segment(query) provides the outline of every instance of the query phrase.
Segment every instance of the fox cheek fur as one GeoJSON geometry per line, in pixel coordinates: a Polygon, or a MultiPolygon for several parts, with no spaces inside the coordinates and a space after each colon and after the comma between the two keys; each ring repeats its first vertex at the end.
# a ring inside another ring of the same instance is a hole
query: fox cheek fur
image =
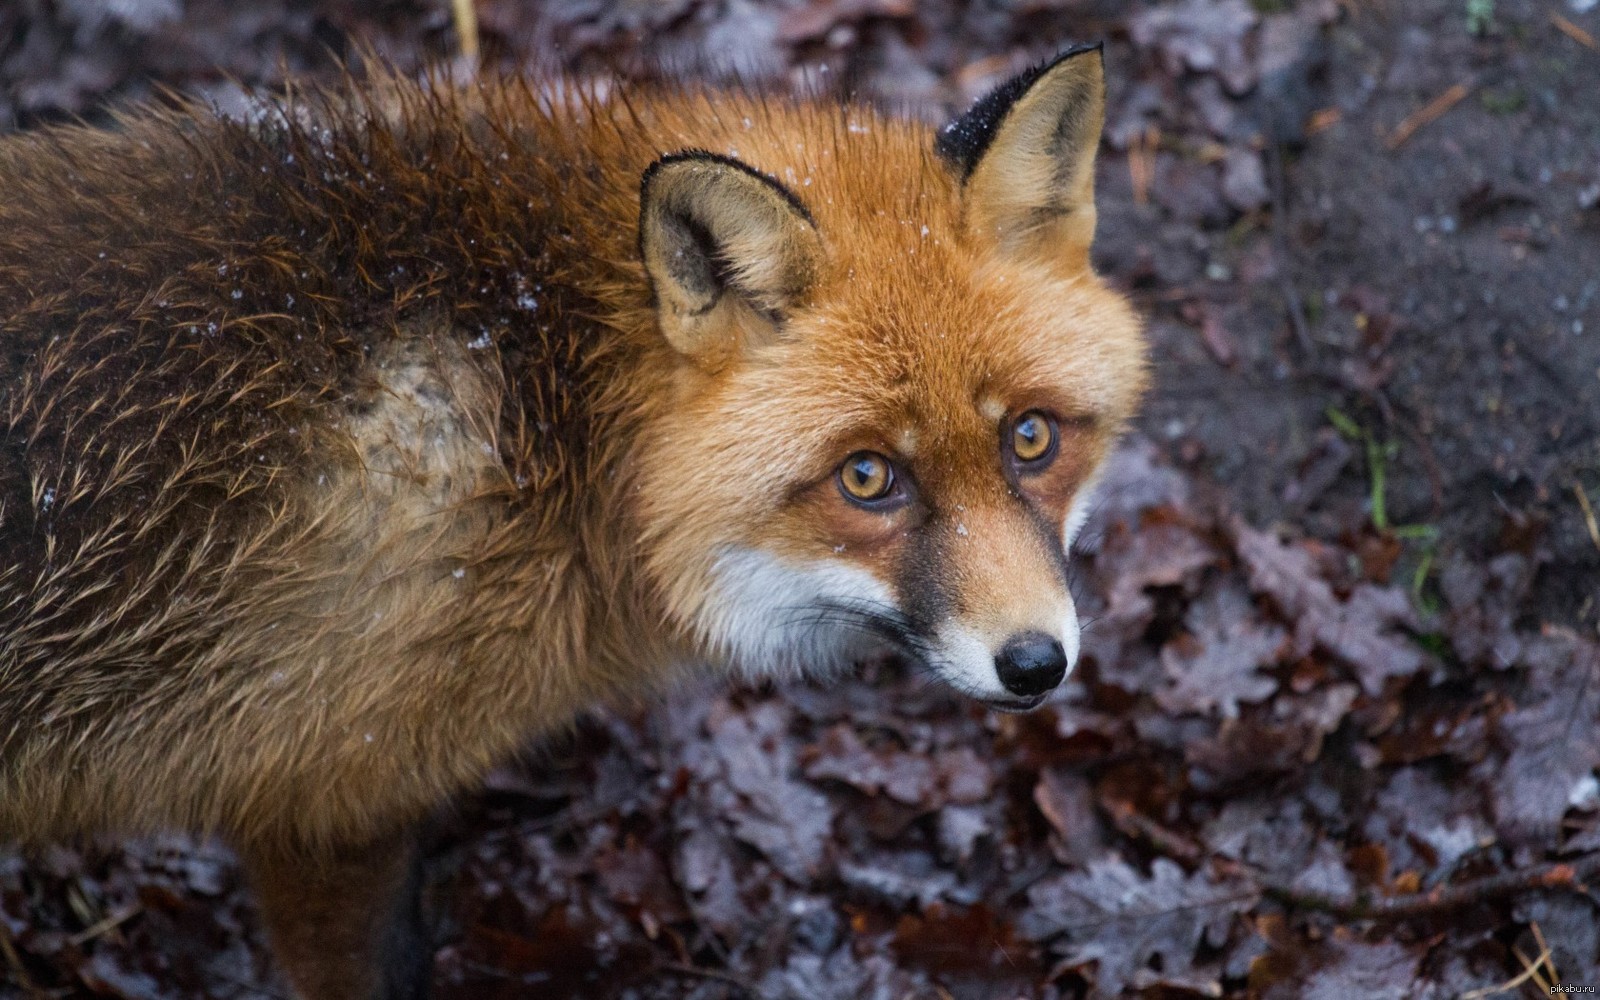
{"type": "Polygon", "coordinates": [[[0,837],[27,839],[179,827],[226,838],[240,851],[282,970],[300,997],[397,999],[426,996],[430,951],[418,914],[417,824],[521,745],[599,701],[644,698],[689,662],[753,673],[829,672],[887,650],[1000,708],[1031,707],[1071,668],[1078,641],[1064,558],[1098,468],[1145,384],[1142,340],[1132,309],[1090,271],[1094,159],[1105,103],[1099,49],[1080,49],[1016,78],[940,133],[860,107],[683,90],[549,97],[514,81],[435,91],[387,80],[356,94],[311,94],[245,125],[180,111],[128,117],[116,133],[64,127],[0,144],[0,837]]]}
{"type": "MultiPolygon", "coordinates": [[[[1080,642],[1063,556],[1086,515],[1095,472],[1145,381],[1138,324],[1123,299],[1105,289],[1088,265],[1095,220],[1092,168],[1103,120],[1103,79],[1098,49],[1072,51],[1009,82],[938,135],[935,160],[909,175],[893,170],[840,177],[826,159],[786,169],[787,185],[709,152],[679,154],[656,164],[646,178],[641,245],[667,337],[688,362],[680,376],[681,402],[643,437],[640,495],[653,568],[677,620],[690,623],[706,655],[749,673],[827,672],[874,652],[894,651],[998,709],[1032,708],[1072,669],[1080,642]],[[837,489],[842,462],[862,451],[883,458],[898,483],[894,503],[854,504],[837,489]],[[1028,414],[1043,414],[1057,439],[1050,462],[1017,463],[1006,436],[1028,414]]],[[[883,131],[859,139],[902,163],[883,131]]]]}

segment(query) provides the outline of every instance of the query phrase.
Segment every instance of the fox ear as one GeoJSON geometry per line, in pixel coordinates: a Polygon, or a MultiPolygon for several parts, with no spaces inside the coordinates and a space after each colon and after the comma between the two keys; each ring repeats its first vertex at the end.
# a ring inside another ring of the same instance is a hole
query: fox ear
{"type": "Polygon", "coordinates": [[[940,131],[934,148],[962,178],[963,217],[968,230],[977,238],[995,241],[1004,250],[1048,255],[1075,267],[1086,266],[1095,228],[1094,163],[1105,115],[1102,45],[1076,47],[1000,85],[940,131]]]}
{"type": "Polygon", "coordinates": [[[698,150],[663,155],[643,175],[641,191],[640,251],[657,299],[661,329],[675,350],[701,363],[716,365],[741,350],[774,338],[785,312],[802,300],[814,282],[823,258],[823,247],[812,217],[797,197],[780,183],[733,159],[698,150]]]}

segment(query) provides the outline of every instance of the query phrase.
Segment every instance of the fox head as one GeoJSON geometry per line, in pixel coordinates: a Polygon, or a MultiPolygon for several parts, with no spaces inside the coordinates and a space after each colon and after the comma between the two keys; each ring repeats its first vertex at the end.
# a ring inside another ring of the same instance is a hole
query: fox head
{"type": "Polygon", "coordinates": [[[1131,414],[1145,382],[1142,338],[1135,314],[1089,267],[1095,220],[1093,168],[1104,116],[1103,68],[1098,47],[1075,49],[1006,83],[939,132],[839,106],[776,111],[764,104],[714,136],[729,153],[694,150],[664,156],[642,180],[640,244],[662,335],[673,349],[672,404],[641,433],[638,490],[651,574],[699,654],[752,674],[830,670],[885,651],[898,654],[993,707],[1019,711],[1038,705],[1072,668],[1079,648],[1079,624],[1069,586],[1067,555],[1109,445],[1131,414]]]}

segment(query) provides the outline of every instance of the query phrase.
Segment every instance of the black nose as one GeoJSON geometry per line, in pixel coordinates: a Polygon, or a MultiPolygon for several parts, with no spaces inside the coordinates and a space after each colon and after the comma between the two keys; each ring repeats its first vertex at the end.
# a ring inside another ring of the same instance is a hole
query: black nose
{"type": "Polygon", "coordinates": [[[1026,633],[1011,639],[996,657],[996,666],[999,679],[1008,691],[1020,697],[1034,697],[1045,694],[1055,688],[1065,676],[1067,665],[1066,657],[1061,643],[1055,639],[1036,633],[1026,633]]]}

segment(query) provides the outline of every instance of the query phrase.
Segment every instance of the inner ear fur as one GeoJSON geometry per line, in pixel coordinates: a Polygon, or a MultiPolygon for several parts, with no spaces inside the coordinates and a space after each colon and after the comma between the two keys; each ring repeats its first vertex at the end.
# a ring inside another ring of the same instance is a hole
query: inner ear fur
{"type": "Polygon", "coordinates": [[[1106,113],[1102,47],[1097,44],[1073,48],[1001,85],[941,131],[935,148],[963,179],[962,208],[965,225],[976,238],[997,243],[1004,251],[1046,255],[1071,267],[1086,267],[1095,228],[1094,163],[1106,113]]]}
{"type": "Polygon", "coordinates": [[[693,149],[663,156],[646,169],[641,184],[640,253],[656,294],[661,330],[673,348],[693,360],[713,364],[776,336],[785,313],[803,300],[817,278],[824,252],[813,219],[800,200],[780,183],[737,160],[693,149]]]}

